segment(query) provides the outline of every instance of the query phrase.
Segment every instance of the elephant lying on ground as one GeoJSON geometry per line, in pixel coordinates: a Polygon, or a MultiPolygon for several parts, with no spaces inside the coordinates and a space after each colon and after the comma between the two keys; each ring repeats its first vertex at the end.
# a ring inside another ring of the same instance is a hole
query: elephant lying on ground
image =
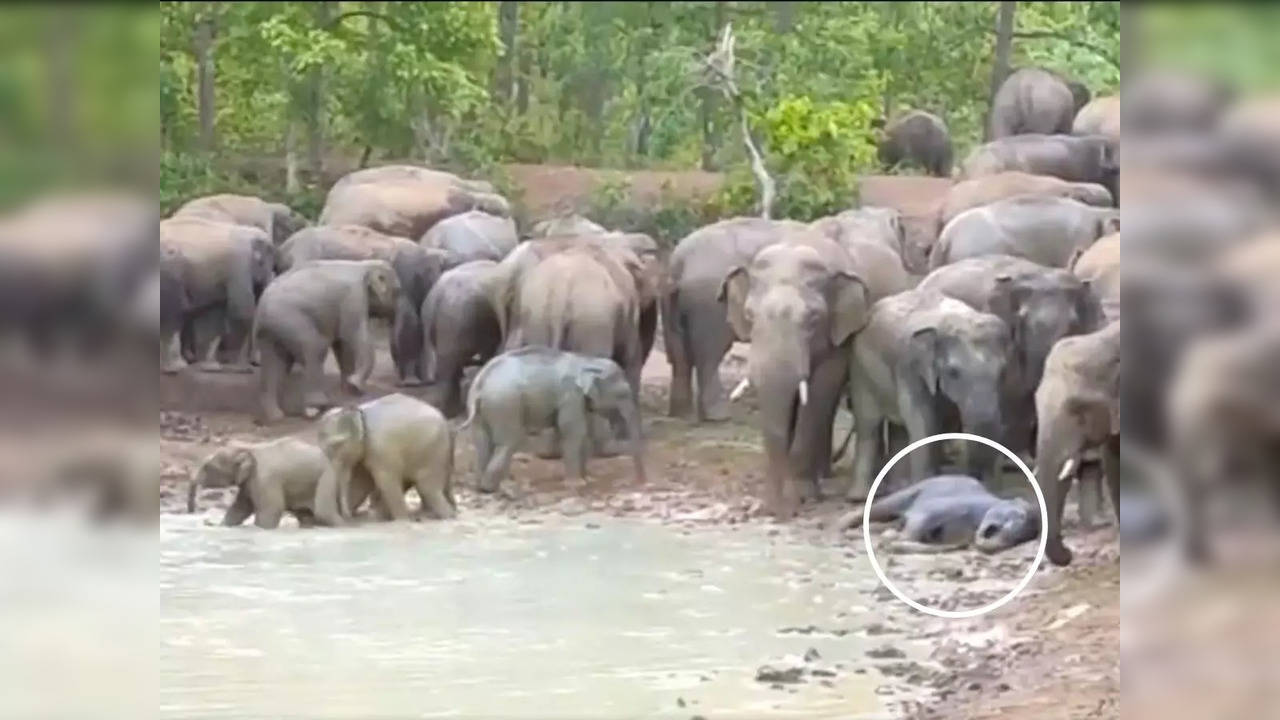
{"type": "Polygon", "coordinates": [[[323,387],[323,364],[331,348],[337,359],[344,387],[355,393],[361,392],[373,368],[374,356],[368,321],[371,314],[390,318],[395,311],[399,287],[394,271],[388,262],[380,260],[355,261],[324,260],[311,262],[279,277],[263,294],[254,322],[255,339],[261,352],[260,392],[260,423],[274,422],[284,417],[279,402],[282,384],[295,362],[302,365],[305,386],[303,412],[308,418],[317,415],[320,408],[330,404],[323,387]]]}
{"type": "Polygon", "coordinates": [[[374,504],[380,515],[396,521],[409,518],[404,499],[405,489],[416,487],[423,509],[441,520],[456,517],[457,505],[452,491],[453,437],[447,421],[435,408],[417,399],[396,393],[354,406],[329,409],[318,421],[319,444],[328,460],[329,481],[337,486],[340,514],[345,519],[351,518],[373,488],[379,495],[374,504]],[[361,475],[361,481],[353,483],[353,476],[361,475]]]}
{"type": "Polygon", "coordinates": [[[190,200],[173,213],[173,217],[197,217],[222,222],[251,226],[264,231],[274,244],[278,245],[309,224],[305,218],[285,204],[268,202],[253,196],[230,194],[219,194],[190,200]]]}
{"type": "Polygon", "coordinates": [[[188,509],[194,511],[197,491],[205,487],[236,487],[237,494],[221,522],[225,526],[239,526],[252,514],[256,526],[266,529],[277,528],[286,510],[294,515],[303,527],[319,523],[333,526],[339,524],[337,487],[328,471],[328,463],[321,449],[296,438],[286,437],[262,443],[226,446],[215,451],[204,460],[198,469],[189,490],[188,509]]]}
{"type": "Polygon", "coordinates": [[[1120,446],[1119,404],[1121,324],[1117,322],[1095,332],[1061,339],[1047,357],[1043,378],[1035,394],[1038,430],[1035,474],[1044,494],[1048,511],[1046,555],[1056,566],[1068,565],[1073,556],[1061,541],[1061,520],[1066,492],[1066,483],[1080,466],[1082,453],[1100,448],[1102,457],[1102,471],[1108,484],[1113,508],[1118,509],[1120,446]]]}
{"type": "Polygon", "coordinates": [[[344,178],[331,188],[319,220],[321,225],[361,225],[391,235],[410,238],[421,238],[430,228],[443,219],[474,209],[498,216],[510,215],[508,202],[499,195],[477,190],[477,184],[464,181],[446,173],[405,166],[394,166],[390,168],[380,168],[357,181],[344,178]]]}
{"type": "MultiPolygon", "coordinates": [[[[855,339],[848,373],[857,435],[853,479],[847,493],[850,500],[865,501],[874,475],[895,449],[880,447],[881,427],[904,426],[910,443],[941,432],[962,431],[990,438],[1003,437],[1000,392],[1014,350],[1010,331],[999,318],[934,291],[909,290],[878,301],[870,309],[870,320],[855,339]]],[[[909,456],[911,478],[917,481],[937,472],[936,444],[922,447],[909,456]]],[[[970,457],[971,465],[984,458],[981,452],[970,457]]]]}
{"type": "Polygon", "coordinates": [[[1109,207],[1113,205],[1111,194],[1104,186],[1094,183],[1072,182],[1048,175],[1035,175],[1019,171],[1008,171],[961,181],[953,186],[940,207],[938,215],[938,234],[952,220],[964,211],[1020,195],[1069,198],[1090,205],[1101,207],[1109,207]]]}
{"type": "Polygon", "coordinates": [[[863,207],[843,211],[835,215],[824,217],[810,223],[809,227],[843,246],[855,241],[862,241],[880,245],[896,254],[907,271],[923,273],[927,268],[927,257],[913,257],[907,247],[901,214],[897,209],[878,207],[863,207]]]}
{"type": "Polygon", "coordinates": [[[1089,101],[1089,91],[1078,83],[1070,83],[1055,73],[1039,68],[1022,68],[1013,72],[1004,80],[993,99],[990,126],[990,138],[994,139],[1023,134],[1050,134],[1069,133],[1078,110],[1089,101]]]}
{"type": "Polygon", "coordinates": [[[446,270],[474,260],[485,260],[500,261],[516,247],[519,241],[515,224],[510,218],[496,216],[477,210],[471,210],[442,220],[436,224],[421,237],[419,242],[423,247],[438,249],[446,254],[446,270]]]}
{"type": "MultiPolygon", "coordinates": [[[[902,521],[902,538],[908,542],[928,546],[931,551],[958,549],[971,545],[984,553],[995,553],[1035,539],[1040,535],[1041,523],[1039,509],[1023,499],[1001,499],[990,493],[978,479],[962,475],[942,475],[929,478],[911,486],[874,499],[871,505],[870,518],[872,522],[902,521]]],[[[859,509],[844,516],[836,523],[840,531],[862,527],[865,511],[859,509]]],[[[899,544],[898,551],[912,548],[899,544]]]]}
{"type": "Polygon", "coordinates": [[[1009,365],[1002,397],[1002,412],[1007,430],[1003,442],[1016,453],[1030,453],[1034,448],[1035,410],[1033,396],[1042,376],[1046,357],[1057,341],[1066,336],[1092,332],[1103,325],[1102,308],[1089,287],[1068,271],[1048,268],[1025,259],[1004,255],[990,255],[962,260],[934,271],[916,287],[920,290],[934,291],[966,303],[974,309],[996,315],[1011,329],[1015,352],[1009,365]]]}
{"type": "Polygon", "coordinates": [[[1078,136],[1101,135],[1118,141],[1121,135],[1121,109],[1119,96],[1106,96],[1093,99],[1078,111],[1072,124],[1071,133],[1078,136]]]}
{"type": "MultiPolygon", "coordinates": [[[[274,276],[274,247],[266,233],[256,228],[196,217],[169,218],[160,223],[160,261],[162,272],[175,286],[169,295],[172,300],[180,300],[185,309],[180,325],[183,349],[190,352],[192,361],[199,361],[201,369],[216,370],[224,368],[215,356],[220,347],[230,358],[229,369],[249,373],[249,339],[258,297],[274,276]]],[[[165,372],[175,372],[183,366],[183,360],[178,353],[177,336],[162,338],[162,346],[168,349],[162,368],[165,372]]]]}
{"type": "Polygon", "coordinates": [[[572,235],[591,235],[604,234],[609,231],[602,226],[581,215],[575,213],[570,215],[552,218],[543,220],[534,225],[529,234],[530,238],[541,238],[572,235]]]}
{"type": "Polygon", "coordinates": [[[1104,136],[1084,136],[1031,134],[1011,136],[995,140],[975,148],[961,166],[960,179],[972,179],[1010,171],[1053,176],[1067,181],[1100,184],[1111,193],[1113,201],[1119,203],[1119,158],[1118,143],[1104,136]]]}
{"type": "Polygon", "coordinates": [[[384,260],[391,264],[396,274],[400,289],[390,337],[390,350],[402,385],[417,385],[425,380],[425,370],[419,364],[422,346],[420,309],[430,289],[439,278],[446,264],[445,251],[424,248],[408,239],[389,236],[361,226],[315,226],[296,234],[280,247],[278,266],[282,272],[311,260],[384,260]]]}
{"type": "Polygon", "coordinates": [[[961,213],[945,227],[930,257],[930,268],[936,269],[966,258],[999,254],[1022,257],[1048,267],[1066,268],[1077,252],[1088,248],[1099,238],[1119,230],[1120,210],[1112,208],[1098,208],[1066,198],[1029,196],[1017,196],[961,213]]]}
{"type": "Polygon", "coordinates": [[[485,293],[485,280],[497,265],[493,261],[479,260],[463,264],[445,272],[428,295],[422,307],[424,348],[421,364],[431,379],[433,403],[448,417],[454,417],[463,411],[461,387],[465,367],[477,357],[482,365],[500,351],[501,337],[496,315],[485,293]]]}
{"type": "Polygon", "coordinates": [[[485,492],[496,492],[509,471],[511,460],[529,435],[553,427],[559,435],[568,478],[582,481],[591,447],[590,416],[595,415],[618,415],[628,431],[637,481],[646,482],[640,412],[633,390],[620,366],[608,359],[531,346],[503,353],[486,364],[476,376],[467,395],[468,416],[460,428],[471,427],[477,456],[478,488],[485,492]]]}
{"type": "Polygon", "coordinates": [[[919,167],[935,177],[950,177],[952,168],[953,154],[951,138],[945,122],[937,116],[922,110],[910,110],[888,124],[878,148],[878,158],[885,167],[890,169],[896,166],[919,167]]]}

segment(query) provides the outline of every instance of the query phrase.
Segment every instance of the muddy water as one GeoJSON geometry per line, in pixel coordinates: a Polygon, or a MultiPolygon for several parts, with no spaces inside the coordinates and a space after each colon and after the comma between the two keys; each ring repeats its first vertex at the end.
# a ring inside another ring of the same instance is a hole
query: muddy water
{"type": "Polygon", "coordinates": [[[766,524],[694,529],[612,518],[547,519],[532,525],[494,516],[439,523],[368,526],[337,531],[225,529],[206,527],[197,516],[165,516],[161,531],[161,712],[165,717],[694,717],[888,717],[874,691],[882,679],[861,660],[875,640],[857,632],[801,634],[779,631],[792,626],[862,627],[878,620],[871,608],[875,582],[863,559],[851,560],[842,548],[783,539],[766,524]],[[755,680],[759,665],[789,662],[834,673],[779,687],[755,680]],[[797,659],[812,648],[821,658],[805,663],[797,659]]]}

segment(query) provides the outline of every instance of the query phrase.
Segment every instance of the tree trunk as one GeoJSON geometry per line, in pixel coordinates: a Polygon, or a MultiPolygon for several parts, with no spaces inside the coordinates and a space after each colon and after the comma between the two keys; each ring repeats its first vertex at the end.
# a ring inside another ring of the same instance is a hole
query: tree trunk
{"type": "MultiPolygon", "coordinates": [[[[307,89],[307,137],[308,167],[312,183],[318,186],[324,184],[324,130],[326,122],[324,110],[324,72],[322,67],[316,66],[308,70],[307,89]]],[[[314,25],[318,28],[327,28],[331,19],[331,2],[319,2],[314,5],[314,25]]]]}
{"type": "Polygon", "coordinates": [[[197,75],[197,99],[201,149],[207,153],[215,151],[217,143],[215,123],[215,70],[213,40],[216,34],[216,4],[207,2],[202,9],[195,26],[194,47],[197,75]]]}
{"type": "Polygon", "coordinates": [[[495,95],[505,105],[509,105],[515,93],[514,83],[516,58],[519,52],[517,44],[519,21],[519,3],[509,0],[498,2],[499,30],[504,49],[495,69],[495,95]]]}
{"type": "MultiPolygon", "coordinates": [[[[705,171],[713,171],[717,169],[715,160],[721,144],[721,138],[716,116],[718,98],[719,94],[710,88],[703,88],[701,92],[699,115],[702,132],[701,168],[705,171]]],[[[714,5],[713,23],[709,29],[708,35],[712,38],[713,46],[724,23],[725,2],[717,1],[714,5]]]]}
{"type": "Polygon", "coordinates": [[[524,44],[519,44],[519,56],[518,63],[519,67],[516,80],[516,111],[521,115],[527,114],[529,105],[529,89],[530,75],[532,71],[532,51],[524,44]]]}
{"type": "Polygon", "coordinates": [[[296,123],[289,121],[286,128],[285,142],[286,176],[286,193],[292,196],[300,192],[300,185],[298,175],[298,161],[296,148],[297,138],[296,123]]]}
{"type": "Polygon", "coordinates": [[[992,69],[990,93],[987,114],[984,124],[984,141],[989,141],[991,137],[990,120],[993,111],[995,97],[1001,85],[1008,75],[1010,70],[1010,58],[1011,44],[1014,26],[1014,18],[1017,2],[1001,1],[999,9],[995,56],[992,69]]]}

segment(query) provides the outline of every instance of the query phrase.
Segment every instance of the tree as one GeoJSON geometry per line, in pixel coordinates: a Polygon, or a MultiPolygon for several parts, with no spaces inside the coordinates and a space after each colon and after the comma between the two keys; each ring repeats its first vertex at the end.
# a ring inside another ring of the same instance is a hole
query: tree
{"type": "Polygon", "coordinates": [[[991,77],[991,84],[983,138],[987,140],[991,140],[990,117],[994,107],[995,98],[1002,84],[1009,74],[1010,70],[1010,51],[1013,34],[1015,12],[1017,3],[1010,1],[1003,1],[1000,6],[995,51],[995,59],[993,63],[991,77]]]}
{"type": "Polygon", "coordinates": [[[205,3],[196,21],[193,48],[196,63],[198,90],[198,111],[201,149],[207,153],[211,153],[216,150],[217,142],[215,123],[215,80],[214,43],[216,23],[216,3],[205,3]]]}

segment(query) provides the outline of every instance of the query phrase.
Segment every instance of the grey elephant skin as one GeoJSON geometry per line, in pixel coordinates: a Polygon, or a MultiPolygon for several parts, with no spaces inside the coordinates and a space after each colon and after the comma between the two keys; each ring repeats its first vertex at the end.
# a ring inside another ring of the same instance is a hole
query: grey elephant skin
{"type": "Polygon", "coordinates": [[[544,238],[571,235],[592,235],[608,233],[607,229],[584,216],[575,213],[568,215],[545,219],[535,224],[531,229],[529,234],[530,238],[544,238]]]}
{"type": "Polygon", "coordinates": [[[176,342],[206,369],[216,370],[223,367],[214,354],[221,348],[233,369],[247,372],[251,330],[258,297],[274,277],[275,249],[266,233],[258,228],[195,217],[168,218],[160,223],[160,261],[162,272],[175,286],[169,295],[183,305],[180,335],[162,338],[163,346],[168,348],[163,369],[172,373],[184,365],[176,342]]]}
{"type": "Polygon", "coordinates": [[[1077,112],[1072,125],[1071,134],[1083,136],[1098,135],[1104,136],[1118,141],[1121,133],[1121,110],[1120,99],[1118,95],[1094,98],[1077,112]]]}
{"type": "Polygon", "coordinates": [[[949,177],[952,171],[953,153],[951,138],[945,122],[938,116],[922,110],[911,110],[890,121],[885,129],[885,136],[878,145],[878,158],[887,169],[900,166],[921,168],[934,177],[949,177]]]}
{"type": "Polygon", "coordinates": [[[490,361],[478,373],[469,390],[467,402],[468,414],[462,428],[470,427],[476,452],[480,491],[496,492],[509,471],[511,460],[530,434],[554,428],[559,436],[568,478],[583,480],[591,446],[590,415],[617,416],[626,427],[638,482],[645,482],[642,432],[639,408],[628,379],[619,366],[608,359],[531,346],[506,352],[490,361]]]}
{"type": "Polygon", "coordinates": [[[173,213],[173,217],[199,217],[211,220],[250,226],[263,230],[277,246],[309,224],[305,217],[283,204],[266,201],[254,196],[230,194],[218,194],[194,199],[186,203],[173,213]]]}
{"type": "Polygon", "coordinates": [[[277,528],[285,512],[292,513],[303,526],[319,523],[330,525],[340,524],[336,488],[328,474],[328,463],[321,449],[297,438],[287,437],[262,443],[226,446],[215,451],[200,464],[190,488],[188,507],[193,512],[198,488],[211,487],[236,487],[236,497],[225,513],[222,526],[239,526],[252,516],[257,527],[271,529],[277,528]]]}
{"type": "Polygon", "coordinates": [[[1099,238],[1119,230],[1120,214],[1119,209],[1095,207],[1066,198],[1030,196],[1018,196],[962,212],[945,227],[930,257],[930,268],[935,269],[966,258],[999,254],[1021,257],[1048,267],[1066,268],[1077,252],[1088,248],[1099,238]]]}
{"type": "MultiPolygon", "coordinates": [[[[875,522],[902,521],[902,538],[911,542],[955,548],[971,545],[982,552],[995,553],[1038,538],[1042,524],[1038,508],[1020,498],[1003,499],[991,494],[976,478],[960,475],[942,475],[929,478],[911,486],[875,499],[870,506],[870,521],[875,522]]],[[[841,530],[861,527],[865,513],[859,509],[848,514],[837,523],[841,530]]]]}
{"type": "Polygon", "coordinates": [[[463,412],[461,388],[465,367],[477,361],[482,365],[496,355],[501,346],[501,336],[496,315],[486,296],[486,279],[497,266],[493,261],[479,260],[463,264],[445,272],[429,293],[422,307],[424,347],[421,365],[429,374],[432,402],[448,417],[453,417],[463,412]]]}
{"type": "MultiPolygon", "coordinates": [[[[1000,394],[1013,350],[1010,331],[1001,319],[937,292],[916,289],[881,299],[871,308],[870,319],[853,343],[849,382],[857,435],[852,484],[848,488],[849,499],[865,500],[875,473],[887,457],[889,449],[881,446],[879,429],[887,425],[905,428],[910,443],[941,432],[961,431],[995,439],[1003,435],[1000,394]]],[[[917,481],[937,472],[936,444],[922,447],[909,455],[910,477],[917,481]]],[[[979,452],[969,460],[985,457],[979,452]]]]}
{"type": "Polygon", "coordinates": [[[937,292],[965,303],[974,309],[998,316],[1011,330],[1014,343],[1014,354],[1009,365],[1001,398],[1006,428],[1003,443],[1016,453],[1030,453],[1034,448],[1035,409],[1033,395],[1040,382],[1048,353],[1060,338],[1094,331],[1104,324],[1102,308],[1089,286],[1067,270],[1048,268],[1025,259],[1004,255],[994,255],[967,259],[938,269],[922,280],[917,289],[937,292]]]}
{"type": "Polygon", "coordinates": [[[437,249],[445,253],[445,268],[449,269],[470,261],[481,260],[500,261],[516,247],[519,241],[515,224],[510,218],[497,216],[477,210],[472,210],[444,219],[437,223],[420,238],[419,242],[423,247],[437,249]]]}
{"type": "Polygon", "coordinates": [[[1064,480],[1070,479],[1072,467],[1078,468],[1086,451],[1101,450],[1103,474],[1107,482],[1113,507],[1118,509],[1120,448],[1119,401],[1121,366],[1120,350],[1121,328],[1118,322],[1092,333],[1061,339],[1052,349],[1046,361],[1044,376],[1035,394],[1038,430],[1035,474],[1044,494],[1048,510],[1046,556],[1055,565],[1068,565],[1073,556],[1061,540],[1061,519],[1066,491],[1064,480]]]}
{"type": "Polygon", "coordinates": [[[1116,141],[1105,136],[1084,136],[1029,134],[1004,137],[984,144],[974,149],[961,165],[959,179],[971,179],[1009,171],[1019,171],[1031,174],[1053,176],[1067,181],[1099,184],[1107,188],[1115,202],[1119,202],[1119,147],[1116,141]]]}
{"type": "Polygon", "coordinates": [[[914,253],[915,247],[908,247],[901,214],[897,209],[881,207],[863,207],[843,211],[834,215],[821,218],[810,223],[809,227],[847,248],[860,243],[868,243],[881,246],[895,254],[906,272],[923,273],[927,268],[927,256],[914,253]]]}
{"type": "Polygon", "coordinates": [[[317,422],[318,439],[329,464],[327,482],[336,485],[340,514],[345,521],[350,519],[373,489],[378,494],[373,504],[380,517],[393,520],[405,520],[410,518],[404,497],[407,488],[415,487],[421,500],[423,512],[442,520],[456,517],[457,506],[452,489],[453,457],[454,446],[452,433],[443,415],[428,403],[402,394],[394,393],[354,406],[329,409],[317,422]]]}
{"type": "Polygon", "coordinates": [[[373,369],[374,355],[368,320],[374,314],[391,319],[395,311],[399,289],[395,273],[389,263],[379,260],[354,261],[323,260],[308,263],[281,276],[264,292],[255,317],[254,334],[261,356],[259,399],[261,408],[259,422],[271,423],[284,417],[279,402],[282,385],[293,365],[300,364],[303,370],[304,394],[304,414],[312,418],[324,407],[330,404],[323,387],[323,363],[331,349],[336,355],[344,387],[360,393],[373,369]]]}
{"type": "Polygon", "coordinates": [[[391,354],[401,385],[419,385],[426,379],[424,369],[419,364],[422,348],[420,307],[447,264],[447,254],[442,250],[425,248],[408,239],[386,235],[361,226],[347,225],[343,226],[319,226],[305,229],[291,237],[279,248],[277,266],[283,272],[312,260],[383,260],[391,264],[396,274],[400,289],[390,337],[391,354]]]}
{"type": "Polygon", "coordinates": [[[1082,282],[1086,282],[1099,303],[1105,319],[1109,322],[1118,320],[1120,316],[1121,290],[1121,254],[1120,233],[1113,233],[1098,240],[1088,248],[1078,253],[1067,268],[1082,282]]]}
{"type": "Polygon", "coordinates": [[[1089,91],[1077,83],[1070,83],[1054,72],[1038,68],[1023,68],[1013,72],[1004,80],[993,99],[989,137],[994,139],[1023,134],[1050,134],[1069,133],[1078,110],[1089,101],[1089,91]]]}
{"type": "Polygon", "coordinates": [[[809,495],[818,495],[818,480],[830,472],[833,418],[847,377],[848,340],[866,324],[869,307],[876,297],[873,281],[860,273],[850,256],[837,243],[805,229],[759,251],[747,266],[732,269],[724,279],[720,296],[736,338],[750,344],[746,375],[756,391],[760,408],[759,421],[766,456],[767,506],[778,517],[786,518],[795,513],[803,480],[809,495]]]}
{"type": "Polygon", "coordinates": [[[961,181],[951,188],[939,209],[937,231],[939,235],[946,224],[965,211],[1016,196],[1030,195],[1050,197],[1065,197],[1098,207],[1109,207],[1113,205],[1113,199],[1108,189],[1096,183],[1071,182],[1047,175],[1036,175],[1019,171],[1007,171],[961,181]]]}
{"type": "Polygon", "coordinates": [[[410,238],[420,238],[440,220],[471,210],[478,209],[493,215],[506,216],[510,214],[509,204],[487,184],[464,180],[449,173],[410,166],[388,166],[357,171],[339,180],[329,191],[318,223],[325,225],[361,225],[391,235],[410,238]]]}

